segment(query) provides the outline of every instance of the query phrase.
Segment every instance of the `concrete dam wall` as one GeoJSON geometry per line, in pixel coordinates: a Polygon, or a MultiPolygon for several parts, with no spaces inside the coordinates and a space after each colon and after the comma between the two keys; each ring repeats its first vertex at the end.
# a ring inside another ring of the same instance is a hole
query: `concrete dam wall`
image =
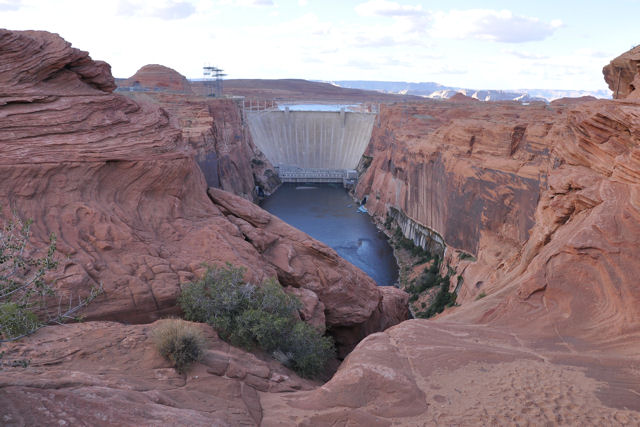
{"type": "Polygon", "coordinates": [[[337,111],[286,111],[268,110],[264,111],[246,111],[246,117],[253,140],[256,145],[275,166],[308,169],[317,169],[346,170],[355,169],[370,139],[376,114],[372,113],[337,111]]]}

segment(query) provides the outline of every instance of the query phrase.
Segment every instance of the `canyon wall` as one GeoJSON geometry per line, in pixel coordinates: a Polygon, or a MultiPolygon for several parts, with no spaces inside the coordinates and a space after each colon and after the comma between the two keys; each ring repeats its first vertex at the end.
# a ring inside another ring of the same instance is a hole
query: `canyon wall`
{"type": "MultiPolygon", "coordinates": [[[[104,292],[84,313],[90,319],[106,319],[131,322],[147,322],[178,311],[176,300],[182,283],[196,279],[204,270],[203,263],[222,265],[229,263],[247,268],[247,279],[258,282],[269,277],[278,277],[284,286],[305,289],[310,312],[318,312],[313,321],[329,328],[352,329],[354,337],[380,323],[384,308],[390,305],[372,279],[337,255],[333,250],[278,220],[243,198],[214,188],[207,195],[207,183],[194,157],[211,125],[210,110],[205,109],[205,132],[197,126],[172,127],[172,114],[185,121],[190,100],[176,106],[178,113],[158,108],[157,103],[111,93],[115,86],[106,64],[93,62],[87,53],[73,48],[58,36],[43,32],[1,32],[0,43],[4,65],[0,72],[2,114],[0,118],[0,201],[3,215],[34,219],[32,239],[36,248],[45,248],[50,232],[57,236],[60,267],[54,276],[56,288],[63,297],[87,294],[92,286],[102,285],[104,292]],[[182,137],[192,131],[193,139],[182,137]]],[[[217,117],[226,108],[235,112],[233,104],[223,103],[213,111],[217,117]]],[[[210,104],[196,99],[192,108],[198,111],[210,104]]],[[[244,196],[242,182],[233,184],[233,176],[225,178],[244,196]]],[[[354,343],[346,338],[340,350],[347,352],[354,343]]],[[[252,175],[247,158],[240,173],[252,175]]]]}
{"type": "Polygon", "coordinates": [[[640,375],[636,368],[640,362],[640,262],[640,105],[631,95],[624,100],[561,99],[547,106],[492,103],[479,105],[459,97],[453,102],[385,105],[367,154],[372,159],[357,188],[359,197],[367,196],[367,207],[381,222],[393,208],[443,237],[447,245],[445,261],[462,279],[456,305],[432,320],[411,320],[366,338],[352,352],[329,382],[315,390],[287,395],[261,395],[265,426],[276,425],[286,417],[291,425],[342,424],[387,426],[394,425],[443,425],[566,424],[631,425],[640,423],[640,375]],[[461,255],[460,249],[477,255],[476,259],[461,255]]]}
{"type": "Polygon", "coordinates": [[[256,185],[268,194],[276,190],[280,182],[270,162],[254,144],[243,118],[241,108],[234,99],[219,99],[194,95],[190,84],[186,78],[170,68],[158,65],[145,65],[133,76],[119,84],[118,92],[133,99],[156,105],[167,111],[171,124],[182,131],[182,139],[188,143],[195,152],[196,159],[204,175],[208,186],[222,189],[232,192],[250,200],[257,199],[256,185]]]}
{"type": "Polygon", "coordinates": [[[480,251],[483,240],[492,236],[502,239],[514,248],[525,242],[533,223],[533,213],[537,204],[540,187],[545,185],[545,160],[549,150],[540,142],[550,131],[561,110],[540,104],[526,107],[515,103],[478,103],[470,101],[448,103],[433,101],[385,105],[381,107],[379,125],[374,127],[372,141],[365,154],[372,158],[372,162],[360,179],[356,192],[359,198],[367,197],[367,209],[384,220],[390,208],[400,211],[417,224],[434,230],[452,247],[477,255],[480,251]]]}
{"type": "Polygon", "coordinates": [[[383,221],[391,208],[402,212],[411,220],[438,233],[447,245],[447,261],[463,279],[457,300],[463,306],[452,311],[450,316],[472,322],[518,325],[542,336],[552,327],[561,335],[589,341],[590,345],[629,341],[639,328],[640,314],[632,307],[640,297],[636,279],[640,266],[632,260],[640,254],[638,247],[631,242],[639,237],[637,196],[638,186],[638,104],[630,102],[583,99],[555,101],[549,105],[481,104],[475,102],[398,104],[382,107],[380,128],[376,128],[367,154],[374,158],[356,188],[360,198],[368,194],[367,209],[383,221]],[[476,255],[477,261],[461,256],[459,250],[476,255]],[[489,296],[474,304],[480,294],[489,296]]]}

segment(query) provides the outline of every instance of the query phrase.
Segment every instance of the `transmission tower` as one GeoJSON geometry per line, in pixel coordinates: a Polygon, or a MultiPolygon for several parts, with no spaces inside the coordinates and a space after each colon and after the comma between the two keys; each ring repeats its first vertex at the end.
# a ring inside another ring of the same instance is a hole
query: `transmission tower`
{"type": "Polygon", "coordinates": [[[222,72],[225,71],[217,67],[211,66],[203,66],[203,72],[205,79],[205,84],[209,89],[208,96],[217,97],[221,97],[223,90],[222,78],[227,75],[222,72]]]}

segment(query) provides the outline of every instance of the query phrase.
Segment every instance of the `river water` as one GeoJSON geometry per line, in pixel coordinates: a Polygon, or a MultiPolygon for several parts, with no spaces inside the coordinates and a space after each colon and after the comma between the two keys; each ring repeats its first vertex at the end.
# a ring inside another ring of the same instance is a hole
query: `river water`
{"type": "Polygon", "coordinates": [[[358,206],[340,184],[301,184],[285,183],[272,195],[262,202],[261,207],[291,225],[303,231],[334,249],[342,257],[361,269],[376,281],[378,285],[384,286],[393,285],[398,278],[398,268],[391,248],[382,232],[378,231],[368,214],[357,212],[358,206]]]}

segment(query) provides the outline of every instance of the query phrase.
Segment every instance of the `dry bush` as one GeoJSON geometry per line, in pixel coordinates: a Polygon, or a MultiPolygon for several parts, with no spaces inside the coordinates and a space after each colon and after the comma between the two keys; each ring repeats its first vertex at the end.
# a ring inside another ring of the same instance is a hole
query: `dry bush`
{"type": "Polygon", "coordinates": [[[197,361],[202,357],[205,347],[205,339],[200,329],[195,324],[179,319],[166,319],[158,324],[152,331],[152,339],[157,349],[162,356],[171,362],[179,373],[184,373],[192,363],[197,361]]]}

